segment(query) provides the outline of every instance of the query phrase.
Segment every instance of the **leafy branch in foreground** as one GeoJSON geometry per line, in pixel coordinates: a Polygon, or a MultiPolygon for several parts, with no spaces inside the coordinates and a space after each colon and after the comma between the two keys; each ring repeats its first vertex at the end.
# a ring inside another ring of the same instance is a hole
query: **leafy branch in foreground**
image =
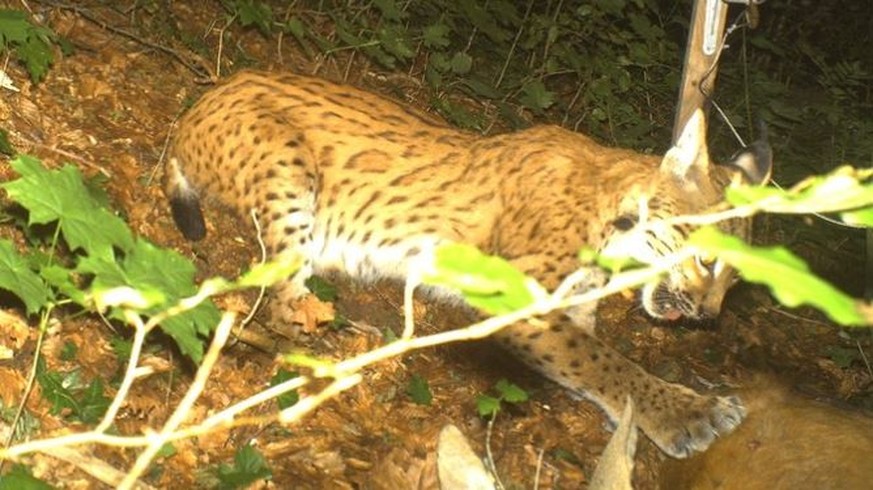
{"type": "Polygon", "coordinates": [[[727,201],[738,207],[750,206],[772,213],[798,214],[819,213],[836,213],[845,223],[858,226],[873,227],[873,168],[857,169],[850,166],[842,166],[825,175],[808,177],[788,190],[771,187],[759,187],[739,186],[728,188],[727,201]]]}
{"type": "MultiPolygon", "coordinates": [[[[704,226],[691,236],[686,250],[664,257],[657,263],[645,264],[654,275],[640,275],[634,286],[640,286],[685,258],[700,252],[708,256],[719,257],[737,270],[744,279],[768,286],[778,301],[790,308],[807,304],[820,310],[837,323],[848,326],[873,325],[873,308],[868,304],[850,297],[811,272],[804,261],[783,247],[757,247],[745,244],[738,238],[723,234],[712,226],[704,226]]],[[[848,223],[873,227],[873,170],[842,167],[827,175],[812,177],[787,190],[765,187],[736,186],[729,189],[728,196],[739,207],[706,215],[682,216],[669,219],[669,223],[685,223],[697,225],[711,225],[726,219],[751,216],[759,212],[788,213],[836,212],[848,223]]],[[[501,258],[486,255],[472,247],[460,244],[451,244],[437,250],[435,270],[425,275],[426,282],[454,289],[462,293],[469,303],[492,314],[499,314],[526,307],[542,296],[542,287],[516,270],[501,258]]],[[[660,220],[646,223],[640,223],[635,230],[639,236],[628,235],[628,240],[645,239],[644,233],[665,224],[660,220]]],[[[602,257],[611,262],[622,261],[627,257],[602,257]]]]}
{"type": "MultiPolygon", "coordinates": [[[[9,197],[28,212],[28,236],[39,236],[40,227],[51,230],[51,242],[46,249],[39,249],[36,242],[21,254],[9,240],[0,240],[0,286],[21,299],[28,314],[34,314],[53,304],[71,302],[92,311],[98,305],[92,300],[103,292],[123,287],[138,291],[140,299],[137,310],[144,315],[154,315],[183,298],[194,294],[197,289],[194,283],[195,267],[188,259],[171,250],[161,248],[142,238],[135,237],[125,222],[102,205],[86,186],[78,169],[69,165],[56,170],[46,170],[36,158],[21,156],[11,160],[11,166],[21,177],[0,185],[9,197]],[[67,253],[59,253],[64,245],[67,253]]],[[[177,344],[182,352],[197,362],[202,357],[203,341],[218,321],[219,315],[216,307],[208,301],[177,316],[164,318],[160,326],[177,344]]],[[[111,304],[108,313],[109,318],[125,321],[123,311],[111,304]]]]}

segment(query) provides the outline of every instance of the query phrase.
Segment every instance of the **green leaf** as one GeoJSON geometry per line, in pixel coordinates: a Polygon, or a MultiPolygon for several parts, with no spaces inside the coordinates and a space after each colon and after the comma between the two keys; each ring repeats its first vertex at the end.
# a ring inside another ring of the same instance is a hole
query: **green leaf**
{"type": "Polygon", "coordinates": [[[96,376],[81,395],[79,412],[77,414],[80,420],[85,423],[90,424],[98,422],[106,411],[111,401],[104,393],[103,380],[96,376]]]}
{"type": "Polygon", "coordinates": [[[65,341],[60,353],[60,359],[64,361],[69,362],[75,360],[78,353],[78,346],[74,342],[70,341],[65,341]]]}
{"type": "Polygon", "coordinates": [[[32,25],[29,21],[26,13],[18,10],[6,9],[0,9],[0,44],[5,45],[11,43],[21,43],[27,40],[32,25]]]}
{"type": "Polygon", "coordinates": [[[337,300],[338,296],[337,288],[330,282],[319,276],[313,275],[306,279],[305,283],[304,283],[311,293],[315,295],[319,300],[327,302],[334,302],[337,300]]]}
{"type": "MultiPolygon", "coordinates": [[[[299,400],[299,394],[296,390],[292,390],[281,395],[276,398],[279,408],[283,410],[296,404],[299,400]]],[[[275,375],[271,378],[270,385],[272,387],[292,379],[299,377],[299,373],[280,368],[275,375]]]]}
{"type": "Polygon", "coordinates": [[[395,342],[399,339],[398,335],[392,330],[389,328],[385,328],[381,331],[383,338],[385,345],[395,342]]]}
{"type": "Polygon", "coordinates": [[[298,16],[293,16],[284,24],[288,32],[292,34],[297,40],[298,42],[303,43],[306,37],[307,31],[305,26],[302,20],[298,16]]]}
{"type": "Polygon", "coordinates": [[[54,488],[50,485],[32,476],[31,472],[26,466],[19,464],[14,464],[8,472],[0,476],[0,490],[50,490],[54,488]]]}
{"type": "Polygon", "coordinates": [[[561,448],[555,448],[552,452],[552,456],[556,459],[566,461],[578,466],[582,466],[582,463],[576,455],[572,452],[568,450],[561,448]]]}
{"type": "Polygon", "coordinates": [[[841,213],[840,214],[841,219],[846,223],[857,226],[873,227],[873,207],[868,207],[855,211],[849,211],[841,213]]]}
{"type": "Polygon", "coordinates": [[[6,9],[0,9],[0,51],[4,48],[12,48],[20,61],[24,64],[32,79],[35,83],[41,81],[53,61],[53,57],[50,44],[56,39],[54,32],[49,29],[33,24],[24,12],[6,9]]]}
{"type": "Polygon", "coordinates": [[[84,292],[75,283],[72,271],[64,267],[57,265],[51,265],[40,268],[39,274],[44,281],[56,290],[62,296],[69,298],[77,304],[83,306],[86,304],[86,297],[84,292]]]}
{"type": "MultiPolygon", "coordinates": [[[[146,314],[155,314],[185,297],[195,294],[197,289],[194,283],[196,268],[188,259],[172,250],[160,248],[144,240],[137,240],[135,248],[124,258],[122,265],[127,275],[129,286],[142,291],[159,291],[166,296],[167,303],[161,305],[157,305],[147,310],[146,314]]],[[[206,301],[184,313],[167,319],[161,325],[161,329],[177,343],[182,352],[198,363],[202,356],[204,341],[219,322],[221,314],[211,301],[206,301]]]]}
{"type": "Polygon", "coordinates": [[[50,301],[51,292],[39,276],[31,270],[26,259],[17,253],[12,243],[7,240],[0,240],[0,288],[8,291],[21,299],[28,315],[38,311],[50,301]]]}
{"type": "Polygon", "coordinates": [[[471,71],[473,59],[469,54],[462,52],[458,52],[450,59],[450,66],[453,73],[460,75],[465,75],[471,71]]]}
{"type": "Polygon", "coordinates": [[[80,406],[74,394],[68,387],[74,384],[75,374],[69,374],[65,375],[59,372],[53,371],[48,371],[45,366],[44,358],[40,357],[38,361],[36,378],[42,390],[42,396],[51,404],[50,413],[56,415],[68,408],[74,415],[80,412],[80,406]]]}
{"type": "Polygon", "coordinates": [[[873,205],[873,169],[860,170],[845,165],[825,175],[809,177],[792,188],[787,190],[762,186],[731,186],[726,190],[727,201],[736,206],[757,202],[762,205],[765,211],[776,213],[822,213],[861,210],[860,215],[849,213],[850,219],[866,220],[873,205]]]}
{"type": "Polygon", "coordinates": [[[825,350],[825,352],[831,360],[835,363],[837,367],[844,369],[850,367],[853,362],[859,360],[859,350],[854,348],[848,348],[837,346],[828,346],[825,350]]]}
{"type": "Polygon", "coordinates": [[[166,458],[171,457],[178,453],[177,449],[175,447],[172,443],[168,442],[163,444],[155,456],[157,458],[166,458]]]}
{"type": "Polygon", "coordinates": [[[409,59],[415,56],[415,51],[410,47],[410,43],[407,37],[406,31],[398,26],[390,26],[379,29],[378,34],[381,45],[386,51],[395,57],[401,59],[409,59]]]}
{"type": "Polygon", "coordinates": [[[500,411],[501,405],[500,399],[488,395],[480,394],[476,398],[477,411],[480,417],[487,418],[493,418],[500,411]]]}
{"type": "Polygon", "coordinates": [[[272,473],[263,456],[253,446],[247,445],[239,449],[234,456],[234,465],[230,466],[222,464],[218,469],[219,489],[235,489],[245,487],[259,480],[267,480],[272,477],[272,473]]]}
{"type": "Polygon", "coordinates": [[[465,78],[459,82],[464,86],[469,88],[475,95],[495,100],[501,99],[504,95],[489,83],[476,78],[465,78]]]}
{"type": "Polygon", "coordinates": [[[8,136],[8,132],[4,129],[0,128],[0,153],[5,154],[3,155],[11,156],[15,154],[15,150],[9,141],[8,136]]]}
{"type": "Polygon", "coordinates": [[[457,5],[468,21],[480,30],[495,43],[500,44],[509,39],[511,35],[510,32],[504,29],[497,24],[495,17],[484,9],[478,2],[467,1],[457,2],[457,5]]]}
{"type": "Polygon", "coordinates": [[[253,267],[236,281],[239,286],[246,287],[267,287],[272,286],[291,277],[302,265],[302,257],[295,257],[295,260],[290,260],[270,262],[259,264],[253,267]]]}
{"type": "Polygon", "coordinates": [[[446,287],[460,291],[468,303],[472,306],[494,315],[511,312],[528,306],[534,301],[534,297],[527,284],[535,282],[516,269],[508,262],[500,257],[487,255],[472,246],[463,244],[451,244],[441,246],[436,250],[435,271],[425,276],[425,283],[446,287]]]}
{"type": "MultiPolygon", "coordinates": [[[[309,34],[310,34],[302,20],[298,16],[293,16],[285,22],[284,29],[291,34],[306,53],[307,57],[312,58],[316,55],[306,41],[309,34]]],[[[323,41],[316,37],[316,41],[323,41]]],[[[327,49],[322,48],[326,51],[327,49]]]]}
{"type": "Polygon", "coordinates": [[[466,129],[477,130],[481,130],[484,125],[484,117],[480,114],[474,114],[461,105],[452,102],[446,99],[435,99],[432,103],[433,107],[444,117],[454,124],[466,129]]]}
{"type": "Polygon", "coordinates": [[[423,42],[426,48],[444,48],[450,45],[450,40],[447,35],[451,32],[450,27],[442,22],[430,25],[424,28],[422,32],[423,42]]]}
{"type": "Polygon", "coordinates": [[[500,398],[505,401],[511,403],[520,403],[525,402],[530,398],[526,391],[505,379],[500,379],[494,388],[500,393],[500,398]]]}
{"type": "Polygon", "coordinates": [[[407,14],[398,6],[395,0],[374,0],[373,5],[380,11],[383,18],[390,21],[399,21],[406,17],[407,14]]]}
{"type": "Polygon", "coordinates": [[[255,25],[258,30],[264,35],[270,35],[273,19],[273,15],[269,5],[263,2],[251,0],[236,0],[232,2],[232,10],[239,18],[240,24],[244,27],[255,25]]]}
{"type": "Polygon", "coordinates": [[[117,247],[124,251],[129,250],[133,243],[132,234],[124,221],[90,199],[88,191],[77,168],[69,164],[58,170],[46,170],[36,158],[22,155],[9,162],[14,170],[20,174],[21,178],[0,185],[6,190],[10,198],[29,210],[29,224],[46,224],[59,220],[63,237],[72,250],[83,249],[87,254],[107,258],[114,257],[113,247],[117,247]]]}
{"type": "Polygon", "coordinates": [[[689,244],[703,250],[707,255],[716,256],[737,270],[745,280],[765,285],[769,287],[774,297],[782,304],[793,308],[806,303],[822,311],[832,320],[843,325],[864,325],[866,322],[857,302],[828,283],[811,273],[806,263],[783,247],[754,247],[746,244],[738,238],[721,233],[713,227],[705,227],[695,231],[689,238],[689,244]]]}
{"type": "MultiPolygon", "coordinates": [[[[86,258],[81,259],[76,272],[94,276],[88,293],[95,297],[119,287],[131,287],[147,302],[138,310],[147,315],[154,315],[175,304],[180,300],[198,292],[194,282],[196,270],[190,260],[171,250],[161,248],[143,239],[137,239],[132,249],[120,261],[86,258]]],[[[204,340],[220,320],[220,313],[213,303],[207,300],[194,308],[176,316],[168,318],[162,322],[160,328],[176,342],[182,352],[198,363],[202,356],[204,340]]],[[[113,317],[119,317],[118,312],[114,312],[113,317]]]]}
{"type": "Polygon", "coordinates": [[[110,345],[119,362],[123,363],[128,361],[132,352],[132,341],[118,336],[114,336],[110,338],[110,345]]]}
{"type": "Polygon", "coordinates": [[[22,60],[33,82],[38,82],[43,80],[49,68],[54,61],[51,46],[48,41],[38,36],[31,36],[23,43],[17,47],[16,52],[17,56],[22,60]]]}
{"type": "Polygon", "coordinates": [[[533,80],[524,84],[522,90],[523,94],[519,100],[526,107],[538,113],[552,106],[555,101],[555,94],[547,90],[544,84],[541,80],[533,80]]]}
{"type": "Polygon", "coordinates": [[[416,374],[414,374],[410,379],[406,388],[406,393],[415,404],[429,406],[432,402],[432,394],[428,383],[426,379],[416,374]]]}

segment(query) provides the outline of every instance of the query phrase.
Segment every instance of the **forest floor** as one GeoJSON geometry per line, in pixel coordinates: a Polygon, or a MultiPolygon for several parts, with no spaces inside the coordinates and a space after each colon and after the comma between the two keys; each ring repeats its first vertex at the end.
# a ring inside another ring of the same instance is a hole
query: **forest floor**
{"type": "MultiPolygon", "coordinates": [[[[565,488],[582,488],[589,479],[609,436],[604,416],[593,404],[581,401],[532,372],[486,340],[418,351],[365,369],[364,382],[324,404],[293,427],[276,424],[246,426],[176,443],[177,454],[159,459],[145,481],[160,488],[203,484],[207,468],[231,461],[238,447],[254,441],[272,469],[272,487],[290,488],[426,488],[438,432],[448,422],[461,427],[479,454],[484,454],[487,425],[476,413],[476,395],[492,392],[496,381],[505,378],[528,391],[531,400],[508,407],[497,416],[489,446],[505,488],[565,488]],[[405,392],[413,375],[426,379],[434,398],[430,405],[415,404],[405,392]]],[[[22,91],[0,93],[0,120],[19,152],[36,155],[53,168],[71,162],[89,176],[104,171],[112,202],[136,233],[193,258],[203,278],[219,275],[232,278],[258,261],[260,252],[250,224],[218,208],[208,209],[209,235],[202,243],[187,243],[174,227],[159,182],[162,151],[173,120],[209,86],[169,54],[106,29],[71,12],[54,10],[45,22],[73,43],[76,53],[56,61],[44,82],[33,86],[19,67],[8,67],[22,91]]],[[[600,311],[600,336],[658,376],[702,390],[740,389],[765,372],[804,397],[836,400],[861,408],[873,407],[873,377],[863,355],[873,355],[870,334],[847,334],[810,309],[784,310],[763,289],[744,284],[734,288],[716,325],[704,328],[651,322],[630,298],[616,297],[605,301],[600,311]]],[[[300,349],[334,359],[346,358],[382,345],[388,330],[399,333],[403,326],[401,288],[394,284],[358,285],[339,278],[336,309],[350,324],[342,329],[323,325],[307,335],[279,342],[282,349],[300,349]]],[[[249,32],[237,33],[235,50],[242,46],[255,67],[277,71],[288,70],[339,79],[382,93],[406,92],[407,100],[426,109],[427,98],[407,75],[385,76],[359,58],[343,66],[333,57],[319,64],[308,60],[287,39],[279,53],[277,41],[249,32]]],[[[120,368],[109,342],[117,333],[92,316],[60,316],[43,348],[49,370],[79,370],[85,379],[102,376],[109,391],[120,368]],[[61,353],[70,342],[78,348],[73,360],[61,353]]],[[[194,368],[165,342],[147,352],[158,371],[135,385],[116,426],[120,434],[140,433],[145,425],[156,427],[170,414],[190,382],[194,368]]],[[[236,343],[225,351],[192,416],[200,418],[267,387],[278,366],[275,354],[236,343]]],[[[846,249],[837,235],[829,245],[808,244],[797,249],[819,272],[857,295],[863,283],[863,251],[846,249]]],[[[0,361],[0,394],[6,407],[16,407],[31,365],[37,332],[33,329],[13,361],[0,361]]],[[[98,483],[75,465],[57,463],[50,454],[34,454],[25,460],[41,478],[67,488],[87,488],[98,483]]],[[[198,1],[171,2],[174,17],[185,20],[187,33],[200,33],[208,44],[217,46],[213,20],[222,17],[198,1]]],[[[416,317],[422,334],[465,325],[470,318],[437,305],[416,301],[416,317]]],[[[667,458],[645,438],[641,438],[635,473],[638,488],[658,488],[658,473],[667,458]]],[[[35,394],[27,405],[41,427],[32,437],[83,428],[49,412],[48,401],[35,394]]],[[[98,446],[80,449],[124,471],[137,456],[135,450],[98,446]]],[[[808,222],[781,223],[771,219],[760,226],[762,243],[779,243],[793,227],[810,227],[808,222]]],[[[101,11],[97,15],[109,25],[127,26],[128,18],[101,11]]],[[[253,304],[254,293],[224,298],[223,304],[253,304]]],[[[277,410],[269,403],[254,410],[254,414],[277,410]]],[[[253,328],[267,328],[266,315],[253,328]]],[[[12,177],[7,164],[2,177],[12,177]]]]}

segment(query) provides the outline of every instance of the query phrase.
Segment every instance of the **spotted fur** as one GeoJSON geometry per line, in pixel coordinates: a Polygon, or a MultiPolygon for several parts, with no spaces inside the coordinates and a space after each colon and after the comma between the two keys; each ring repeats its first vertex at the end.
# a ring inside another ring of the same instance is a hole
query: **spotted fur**
{"type": "MultiPolygon", "coordinates": [[[[257,209],[272,257],[301,254],[306,258],[302,271],[275,289],[272,305],[276,321],[286,320],[290,301],[307,292],[302,282],[315,271],[338,269],[365,280],[381,277],[404,278],[417,261],[443,242],[467,242],[504,257],[551,289],[578,266],[577,252],[586,245],[608,251],[624,251],[648,263],[680,248],[690,229],[677,225],[646,232],[645,226],[658,219],[699,212],[721,200],[724,186],[733,178],[764,181],[769,170],[769,159],[756,158],[767,151],[747,152],[734,161],[743,169],[710,165],[704,140],[704,121],[700,112],[693,116],[676,146],[661,159],[622,149],[604,147],[582,135],[554,126],[537,126],[514,133],[485,136],[460,131],[404,105],[353,87],[299,75],[242,72],[206,94],[182,119],[171,149],[166,188],[178,226],[189,239],[201,239],[206,229],[200,209],[200,196],[208,194],[244,213],[257,209]]],[[[745,415],[738,398],[703,395],[652,376],[594,336],[595,304],[544,317],[550,326],[545,330],[520,322],[496,335],[499,341],[536,369],[566,387],[595,401],[614,419],[631,394],[641,429],[669,455],[683,457],[705,448],[719,435],[731,431],[745,415]]],[[[648,286],[642,296],[645,310],[656,318],[715,316],[734,275],[720,263],[697,257],[674,268],[659,284],[648,286]]],[[[602,284],[602,276],[592,270],[587,288],[602,284]]],[[[744,223],[733,223],[732,230],[746,234],[744,223]]]]}

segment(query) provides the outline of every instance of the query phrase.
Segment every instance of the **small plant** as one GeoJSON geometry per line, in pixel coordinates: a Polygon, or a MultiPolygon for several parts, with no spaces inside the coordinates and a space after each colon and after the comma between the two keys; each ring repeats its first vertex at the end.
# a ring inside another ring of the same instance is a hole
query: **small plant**
{"type": "Polygon", "coordinates": [[[268,480],[272,478],[272,472],[263,456],[257,449],[250,445],[246,445],[238,449],[234,456],[234,461],[232,465],[222,464],[216,468],[214,472],[215,476],[218,481],[217,488],[228,490],[247,487],[258,481],[264,480],[268,480]]]}
{"type": "Polygon", "coordinates": [[[11,469],[0,477],[0,489],[7,490],[15,489],[32,490],[52,490],[54,487],[34,477],[30,471],[26,466],[19,464],[14,464],[11,469]]]}
{"type": "MultiPolygon", "coordinates": [[[[296,404],[300,398],[299,393],[295,390],[291,390],[277,397],[277,402],[280,409],[283,410],[296,404]]],[[[272,378],[269,385],[272,387],[295,378],[299,377],[299,373],[284,369],[280,369],[272,378]]]]}
{"type": "Polygon", "coordinates": [[[86,384],[81,378],[80,372],[76,370],[65,373],[46,370],[44,359],[40,358],[38,362],[37,373],[37,379],[42,389],[42,396],[51,403],[51,414],[62,414],[87,424],[97,423],[104,414],[109,405],[111,400],[105,396],[103,381],[98,376],[86,384]]]}
{"type": "Polygon", "coordinates": [[[428,406],[431,405],[433,397],[428,383],[426,379],[417,374],[413,374],[409,381],[406,389],[406,393],[415,404],[428,406]]]}
{"type": "Polygon", "coordinates": [[[222,6],[229,12],[231,16],[235,17],[243,27],[255,26],[264,36],[271,34],[273,30],[273,13],[269,6],[263,2],[252,0],[221,0],[222,6]]]}
{"type": "Polygon", "coordinates": [[[477,410],[480,417],[492,419],[501,411],[503,402],[517,404],[525,402],[529,399],[528,393],[521,388],[505,379],[501,379],[496,384],[494,388],[497,393],[497,396],[482,394],[478,395],[476,400],[477,410]]]}
{"type": "Polygon", "coordinates": [[[9,50],[25,67],[34,83],[42,80],[53,62],[52,46],[57,40],[55,33],[49,29],[32,23],[25,12],[7,9],[0,9],[0,54],[9,50]]]}

